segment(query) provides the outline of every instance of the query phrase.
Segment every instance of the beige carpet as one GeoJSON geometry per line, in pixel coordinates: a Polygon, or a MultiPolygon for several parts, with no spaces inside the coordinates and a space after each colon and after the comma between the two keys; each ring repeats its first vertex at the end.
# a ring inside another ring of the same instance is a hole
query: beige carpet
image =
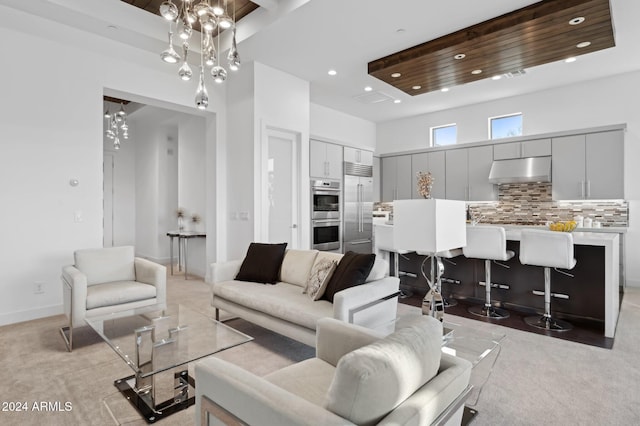
{"type": "MultiPolygon", "coordinates": [[[[448,315],[447,320],[483,331],[493,331],[505,334],[500,354],[475,406],[479,412],[472,425],[628,425],[640,423],[640,369],[637,364],[640,351],[640,289],[628,289],[623,302],[615,344],[612,351],[448,315]]],[[[27,412],[0,412],[0,425],[142,425],[146,424],[113,385],[113,380],[133,373],[123,361],[88,328],[77,329],[73,337],[76,347],[72,353],[67,353],[57,330],[65,321],[63,315],[8,326],[0,327],[0,349],[2,402],[27,402],[27,412]],[[50,403],[52,411],[34,411],[33,404],[50,403]],[[71,411],[58,411],[56,404],[63,410],[67,402],[71,404],[71,411]]],[[[218,355],[258,375],[262,375],[314,355],[314,350],[309,347],[241,320],[233,320],[228,324],[254,337],[254,341],[231,349],[218,355]]],[[[168,297],[171,302],[182,303],[213,316],[208,287],[199,279],[184,280],[182,276],[176,275],[168,279],[168,297]]],[[[163,425],[193,425],[194,411],[193,407],[158,422],[163,425]]],[[[400,305],[400,314],[415,312],[416,308],[400,305]]],[[[485,365],[479,364],[479,371],[487,372],[491,360],[485,365]]]]}

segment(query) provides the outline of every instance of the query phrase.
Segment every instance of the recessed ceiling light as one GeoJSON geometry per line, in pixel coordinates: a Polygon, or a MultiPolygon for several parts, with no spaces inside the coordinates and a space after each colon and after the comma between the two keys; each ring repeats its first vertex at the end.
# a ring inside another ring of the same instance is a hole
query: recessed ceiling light
{"type": "Polygon", "coordinates": [[[566,59],[565,60],[566,63],[571,63],[576,61],[576,58],[574,57],[570,57],[566,59]]]}
{"type": "Polygon", "coordinates": [[[458,60],[462,59],[466,57],[466,55],[462,53],[458,54],[457,53],[454,57],[454,59],[458,60]]]}
{"type": "Polygon", "coordinates": [[[503,77],[500,75],[494,75],[492,78],[492,80],[499,80],[503,77]]]}
{"type": "Polygon", "coordinates": [[[407,31],[404,28],[400,28],[396,30],[397,35],[398,34],[401,34],[407,31]]]}
{"type": "Polygon", "coordinates": [[[331,69],[328,71],[328,75],[333,76],[337,75],[337,71],[333,69],[331,69]]]}
{"type": "Polygon", "coordinates": [[[414,90],[418,90],[422,88],[423,87],[419,85],[416,85],[412,86],[412,89],[414,90]]]}
{"type": "Polygon", "coordinates": [[[482,70],[481,69],[477,69],[470,72],[472,73],[470,74],[477,75],[482,73],[482,70]]]}
{"type": "Polygon", "coordinates": [[[396,105],[397,104],[401,103],[401,100],[400,99],[396,99],[393,101],[396,105]]]}
{"type": "Polygon", "coordinates": [[[373,90],[371,86],[368,86],[364,87],[364,90],[368,92],[373,90]]]}
{"type": "Polygon", "coordinates": [[[572,19],[569,22],[570,25],[578,25],[584,22],[585,20],[585,18],[583,17],[576,17],[572,19]]]}
{"type": "Polygon", "coordinates": [[[117,26],[113,25],[109,25],[106,27],[110,30],[117,30],[118,28],[117,26]]]}
{"type": "Polygon", "coordinates": [[[395,72],[396,73],[392,73],[391,76],[393,78],[399,78],[401,75],[401,73],[395,72]]]}
{"type": "Polygon", "coordinates": [[[450,89],[446,87],[444,87],[440,90],[443,92],[448,92],[450,89]]]}
{"type": "Polygon", "coordinates": [[[576,45],[577,48],[583,48],[587,47],[591,45],[591,42],[587,41],[583,42],[581,42],[576,45]]]}

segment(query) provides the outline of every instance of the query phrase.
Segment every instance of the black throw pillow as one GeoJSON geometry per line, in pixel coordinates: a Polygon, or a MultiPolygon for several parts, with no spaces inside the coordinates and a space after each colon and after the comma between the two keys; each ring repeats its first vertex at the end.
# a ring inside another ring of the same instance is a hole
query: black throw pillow
{"type": "Polygon", "coordinates": [[[235,279],[243,281],[248,281],[262,283],[269,283],[273,284],[277,282],[279,277],[279,273],[284,256],[287,243],[275,244],[251,243],[247,251],[245,258],[235,279]]]}
{"type": "Polygon", "coordinates": [[[375,254],[362,254],[349,251],[343,255],[326,288],[322,299],[327,300],[333,303],[334,294],[347,288],[363,284],[366,280],[375,262],[375,254]]]}

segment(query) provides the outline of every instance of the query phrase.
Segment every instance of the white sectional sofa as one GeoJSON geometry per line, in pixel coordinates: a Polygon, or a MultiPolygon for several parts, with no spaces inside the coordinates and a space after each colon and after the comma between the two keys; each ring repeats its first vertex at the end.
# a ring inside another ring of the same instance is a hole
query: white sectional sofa
{"type": "Polygon", "coordinates": [[[326,300],[313,300],[303,291],[313,266],[317,262],[326,258],[338,260],[344,255],[314,250],[297,250],[291,249],[286,251],[280,271],[279,281],[274,285],[235,280],[243,261],[239,260],[211,263],[211,275],[212,306],[216,308],[216,317],[219,318],[219,310],[222,310],[303,343],[315,347],[316,341],[316,322],[321,318],[329,317],[375,329],[383,329],[396,318],[399,281],[398,277],[385,277],[389,267],[383,259],[376,258],[374,265],[365,283],[335,293],[333,303],[326,300]]]}

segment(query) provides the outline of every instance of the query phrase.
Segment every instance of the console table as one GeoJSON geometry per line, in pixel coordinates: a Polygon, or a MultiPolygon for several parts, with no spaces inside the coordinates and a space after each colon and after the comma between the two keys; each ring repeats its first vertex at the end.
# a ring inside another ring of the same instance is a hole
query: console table
{"type": "Polygon", "coordinates": [[[174,246],[173,241],[176,236],[178,239],[178,270],[180,271],[182,266],[182,262],[184,259],[184,268],[185,280],[188,280],[187,276],[188,270],[187,266],[188,250],[188,240],[192,238],[206,238],[206,233],[197,231],[186,231],[169,231],[166,235],[170,237],[170,254],[171,268],[170,266],[171,275],[173,275],[174,258],[173,253],[173,248],[174,246]],[[184,245],[184,256],[182,256],[182,245],[184,245]]]}

